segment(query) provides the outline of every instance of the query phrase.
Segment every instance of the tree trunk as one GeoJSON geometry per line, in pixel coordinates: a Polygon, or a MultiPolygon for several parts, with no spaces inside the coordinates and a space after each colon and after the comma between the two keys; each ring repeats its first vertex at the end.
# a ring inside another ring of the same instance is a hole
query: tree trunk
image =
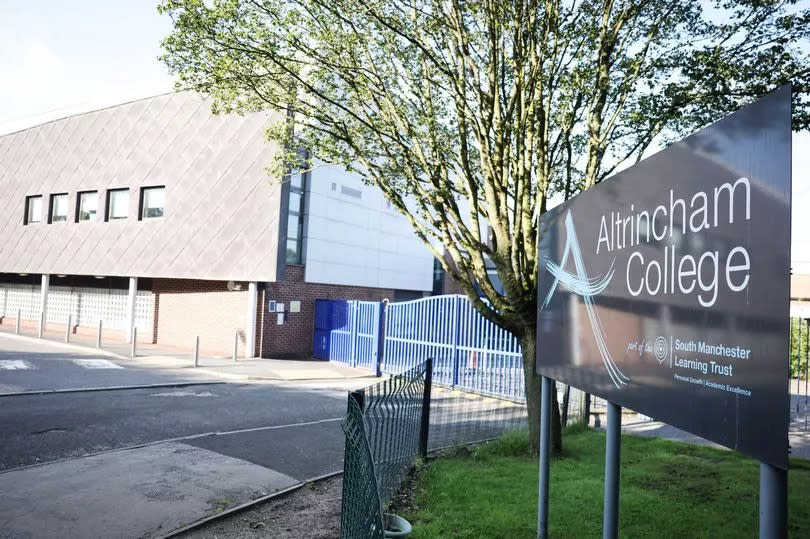
{"type": "MultiPolygon", "coordinates": [[[[536,340],[535,327],[524,331],[520,340],[522,348],[523,364],[529,427],[530,442],[533,455],[538,455],[539,451],[540,404],[541,378],[536,372],[536,340]]],[[[562,450],[562,432],[560,418],[560,413],[555,382],[552,382],[551,431],[551,455],[555,456],[560,454],[562,450]]]]}
{"type": "Polygon", "coordinates": [[[561,418],[561,427],[564,428],[568,423],[569,408],[570,396],[570,392],[571,388],[570,385],[566,385],[565,392],[564,390],[563,398],[561,418]]]}

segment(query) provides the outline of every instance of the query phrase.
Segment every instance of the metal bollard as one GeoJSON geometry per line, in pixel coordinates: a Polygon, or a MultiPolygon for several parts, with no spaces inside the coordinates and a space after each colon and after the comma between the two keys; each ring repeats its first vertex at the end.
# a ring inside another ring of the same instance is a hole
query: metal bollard
{"type": "Polygon", "coordinates": [[[96,343],[96,347],[100,349],[102,345],[102,319],[99,319],[98,322],[97,336],[96,343]]]}
{"type": "Polygon", "coordinates": [[[194,355],[193,353],[194,361],[194,367],[198,367],[199,365],[199,336],[196,336],[195,338],[194,355]]]}
{"type": "Polygon", "coordinates": [[[65,343],[69,343],[70,338],[70,334],[72,322],[72,314],[69,314],[65,330],[65,337],[64,339],[65,343]]]}
{"type": "Polygon", "coordinates": [[[16,319],[15,330],[15,334],[18,335],[20,334],[21,316],[21,309],[17,309],[16,319]]]}
{"type": "Polygon", "coordinates": [[[238,330],[236,330],[234,335],[233,354],[233,362],[237,362],[238,352],[238,339],[239,335],[238,330]]]}
{"type": "Polygon", "coordinates": [[[131,354],[131,358],[135,358],[136,356],[137,333],[137,327],[133,327],[132,330],[131,354]]]}

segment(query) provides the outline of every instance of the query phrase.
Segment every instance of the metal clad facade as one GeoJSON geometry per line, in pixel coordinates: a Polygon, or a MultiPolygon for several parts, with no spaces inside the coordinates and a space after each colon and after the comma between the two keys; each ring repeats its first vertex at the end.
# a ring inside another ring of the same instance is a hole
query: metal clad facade
{"type": "Polygon", "coordinates": [[[213,116],[208,101],[193,93],[171,93],[59,120],[0,137],[0,272],[155,277],[222,280],[275,281],[277,276],[278,230],[281,188],[266,173],[275,149],[265,140],[264,131],[274,118],[271,113],[213,116]],[[164,218],[138,220],[140,189],[149,186],[166,186],[164,218]],[[104,222],[107,189],[129,188],[129,207],[127,220],[104,222]],[[78,192],[98,190],[98,212],[96,222],[75,222],[78,192]],[[68,222],[47,224],[50,194],[68,193],[68,222]],[[26,196],[42,195],[42,222],[24,225],[26,196]]]}

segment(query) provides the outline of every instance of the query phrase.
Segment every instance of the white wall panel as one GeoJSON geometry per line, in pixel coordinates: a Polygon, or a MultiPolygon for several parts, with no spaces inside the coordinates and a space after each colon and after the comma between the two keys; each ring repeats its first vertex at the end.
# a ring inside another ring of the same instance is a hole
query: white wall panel
{"type": "Polygon", "coordinates": [[[433,256],[416,236],[405,218],[389,205],[378,188],[364,184],[359,178],[336,166],[317,167],[312,173],[308,187],[308,213],[306,217],[305,280],[309,282],[429,291],[432,287],[433,256]],[[360,197],[352,196],[359,191],[360,197]]]}

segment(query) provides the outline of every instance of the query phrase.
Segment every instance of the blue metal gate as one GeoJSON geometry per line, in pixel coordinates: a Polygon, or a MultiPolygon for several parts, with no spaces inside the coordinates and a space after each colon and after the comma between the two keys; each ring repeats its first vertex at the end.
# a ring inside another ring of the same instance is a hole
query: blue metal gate
{"type": "Polygon", "coordinates": [[[391,373],[402,372],[429,357],[434,358],[434,380],[440,384],[459,387],[481,393],[520,400],[525,398],[520,342],[507,331],[482,316],[464,295],[446,295],[388,304],[385,314],[385,324],[383,371],[391,373]]]}
{"type": "Polygon", "coordinates": [[[380,304],[375,302],[317,299],[315,307],[315,324],[313,354],[315,358],[337,362],[355,367],[367,368],[372,370],[376,369],[379,347],[380,304]]]}

